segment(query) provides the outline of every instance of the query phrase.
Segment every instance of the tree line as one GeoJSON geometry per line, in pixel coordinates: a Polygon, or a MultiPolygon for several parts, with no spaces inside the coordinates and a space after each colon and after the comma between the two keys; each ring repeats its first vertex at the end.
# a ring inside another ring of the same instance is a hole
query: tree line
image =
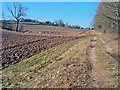
{"type": "Polygon", "coordinates": [[[22,22],[32,22],[37,24],[38,25],[48,25],[53,26],[66,27],[77,29],[87,29],[91,30],[92,29],[93,30],[95,28],[92,28],[88,27],[84,28],[78,25],[68,25],[68,23],[64,23],[62,19],[58,20],[56,20],[53,22],[49,21],[41,22],[37,20],[27,19],[22,18],[21,21],[22,22]]]}
{"type": "MultiPolygon", "coordinates": [[[[87,28],[83,27],[82,27],[78,25],[68,25],[68,23],[64,23],[62,19],[54,21],[55,22],[47,21],[41,22],[37,20],[27,19],[21,18],[19,21],[19,22],[30,25],[41,25],[54,26],[63,27],[76,29],[87,30],[94,30],[94,28],[86,27],[87,28]],[[29,23],[30,22],[32,23],[29,23]]],[[[16,21],[10,20],[2,20],[2,29],[5,29],[12,30],[13,26],[11,23],[11,22],[15,22],[16,24],[16,21]]],[[[20,23],[19,28],[23,28],[23,25],[21,24],[20,23]]],[[[18,31],[18,30],[17,29],[17,31],[18,31]]]]}
{"type": "Polygon", "coordinates": [[[101,2],[98,7],[96,17],[95,15],[94,21],[94,25],[95,29],[105,34],[118,34],[119,30],[120,15],[120,2],[101,2]]]}
{"type": "MultiPolygon", "coordinates": [[[[20,27],[21,31],[23,29],[23,25],[20,25],[19,27],[19,23],[22,22],[33,22],[38,25],[46,25],[55,26],[64,27],[78,29],[83,29],[92,30],[95,28],[89,28],[91,27],[84,28],[78,25],[68,25],[68,23],[65,24],[62,19],[54,21],[54,22],[49,21],[41,22],[37,21],[39,20],[25,19],[22,17],[26,16],[26,10],[28,10],[28,8],[24,7],[23,7],[21,3],[13,3],[13,8],[12,8],[8,6],[7,5],[7,9],[10,13],[10,14],[13,18],[12,23],[14,21],[16,24],[16,31],[18,32],[20,27]]],[[[2,28],[5,29],[12,30],[13,27],[12,26],[10,23],[10,20],[5,20],[4,15],[2,15],[4,20],[2,20],[2,28]]]]}

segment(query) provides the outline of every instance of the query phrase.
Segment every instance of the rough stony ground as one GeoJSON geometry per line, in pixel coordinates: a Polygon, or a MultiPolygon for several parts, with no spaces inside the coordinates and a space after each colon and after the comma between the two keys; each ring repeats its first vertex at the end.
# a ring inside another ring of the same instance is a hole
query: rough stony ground
{"type": "Polygon", "coordinates": [[[112,49],[113,48],[110,48],[108,44],[100,37],[99,38],[94,37],[94,41],[95,40],[98,42],[93,42],[90,44],[95,46],[95,48],[91,48],[90,51],[90,57],[89,59],[92,65],[91,79],[92,77],[93,79],[92,86],[98,88],[112,87],[116,88],[114,87],[117,87],[118,83],[118,74],[119,76],[118,69],[118,61],[119,61],[118,57],[116,57],[114,58],[113,56],[109,55],[114,53],[112,49]],[[109,52],[110,54],[108,54],[109,52]]]}
{"type": "MultiPolygon", "coordinates": [[[[90,51],[90,61],[92,65],[92,69],[91,76],[93,79],[92,86],[98,88],[102,86],[103,76],[99,66],[98,65],[98,61],[96,57],[96,50],[95,52],[96,46],[95,48],[91,48],[90,51]]],[[[92,42],[92,44],[90,45],[94,45],[94,47],[96,42],[92,42]]],[[[94,36],[94,40],[97,40],[96,36],[95,38],[94,36]]]]}
{"type": "MultiPolygon", "coordinates": [[[[22,83],[21,81],[20,85],[15,85],[15,87],[23,87],[23,86],[28,88],[101,88],[110,87],[114,88],[117,87],[118,83],[118,78],[119,74],[117,70],[118,68],[117,63],[118,63],[114,58],[110,56],[107,52],[112,52],[112,48],[108,49],[110,48],[109,47],[105,41],[100,39],[100,37],[96,36],[93,38],[93,37],[82,40],[81,42],[72,47],[68,50],[64,52],[61,56],[58,57],[56,61],[54,61],[46,66],[47,67],[41,68],[42,69],[38,70],[37,73],[33,75],[35,76],[31,76],[27,78],[30,82],[26,83],[22,83]],[[95,42],[91,42],[92,38],[96,40],[95,42]],[[91,45],[95,45],[94,49],[90,47],[91,45]],[[106,48],[107,46],[108,48],[106,48]]],[[[9,87],[14,87],[12,86],[11,86],[9,87]]]]}
{"type": "Polygon", "coordinates": [[[119,79],[118,80],[119,75],[118,68],[118,62],[119,64],[118,57],[116,56],[114,57],[109,54],[113,54],[113,56],[116,50],[113,51],[114,48],[113,47],[112,45],[110,48],[109,44],[112,44],[114,42],[116,45],[116,41],[112,40],[111,40],[107,42],[103,39],[105,37],[101,37],[99,36],[98,35],[97,40],[95,44],[96,48],[95,49],[96,56],[95,54],[96,58],[96,64],[98,69],[97,71],[97,75],[96,75],[98,78],[99,87],[102,88],[114,88],[118,87],[118,83],[119,79]]]}
{"type": "MultiPolygon", "coordinates": [[[[58,62],[57,63],[55,62],[49,66],[48,67],[47,77],[45,81],[47,82],[42,81],[44,82],[41,83],[41,82],[37,85],[40,87],[50,87],[65,88],[69,88],[73,87],[78,88],[80,87],[85,88],[96,88],[113,87],[117,87],[117,81],[118,79],[116,77],[118,74],[117,70],[115,70],[114,71],[115,67],[117,69],[117,65],[118,63],[115,59],[108,55],[108,58],[105,58],[107,57],[107,51],[110,52],[112,52],[112,48],[111,48],[103,41],[98,40],[98,42],[101,42],[105,52],[104,52],[106,55],[105,57],[103,56],[106,62],[108,59],[108,62],[107,63],[100,63],[101,61],[101,59],[99,59],[96,53],[96,49],[99,50],[99,49],[96,45],[97,42],[91,42],[90,39],[85,41],[84,41],[80,43],[73,47],[62,55],[62,56],[58,58],[58,62]],[[95,45],[95,47],[96,48],[90,48],[91,45],[95,45]],[[105,69],[102,68],[105,67],[109,67],[105,69]],[[110,71],[109,71],[108,68],[111,70],[113,71],[110,71]],[[109,61],[111,64],[108,64],[109,61]],[[110,66],[113,65],[113,67],[110,66]],[[107,72],[105,71],[108,70],[107,72]],[[109,73],[111,72],[111,74],[109,73]],[[117,79],[114,79],[115,78],[117,79]]],[[[95,37],[91,39],[93,39],[97,41],[97,38],[95,37]]]]}
{"type": "Polygon", "coordinates": [[[90,78],[91,66],[90,62],[87,57],[88,57],[88,49],[90,45],[90,39],[86,39],[88,40],[83,41],[76,45],[71,48],[61,56],[57,59],[58,60],[49,65],[45,68],[44,69],[44,70],[39,72],[36,79],[33,83],[35,83],[34,85],[30,85],[30,87],[38,87],[47,88],[45,87],[54,88],[52,87],[59,88],[68,88],[75,87],[73,88],[83,87],[81,88],[86,87],[92,87],[90,83],[92,82],[92,78],[90,78]]]}
{"type": "MultiPolygon", "coordinates": [[[[106,72],[107,69],[104,70],[103,67],[110,67],[110,65],[114,65],[116,65],[108,69],[116,68],[117,70],[117,63],[113,63],[106,65],[108,64],[102,65],[100,62],[102,61],[98,57],[96,50],[100,50],[99,49],[96,45],[96,43],[101,42],[104,47],[104,51],[108,50],[110,49],[105,49],[106,47],[101,41],[96,42],[97,40],[97,38],[95,36],[94,38],[88,39],[84,41],[83,41],[71,48],[67,51],[61,56],[57,59],[59,61],[56,61],[47,67],[48,68],[43,69],[47,72],[40,72],[40,77],[38,74],[38,79],[40,79],[40,82],[37,83],[35,87],[40,87],[45,88],[43,87],[56,88],[97,88],[112,87],[116,87],[117,83],[116,82],[117,79],[112,79],[116,76],[111,76],[112,74],[116,75],[117,73],[116,69],[114,72],[114,70],[106,72]],[[95,48],[90,48],[91,45],[95,45],[95,48]],[[92,39],[96,40],[95,42],[91,42],[92,39]],[[42,74],[45,77],[41,77],[42,74]],[[109,72],[111,72],[110,76],[109,73],[109,72]],[[111,83],[112,81],[112,85],[111,83]]],[[[112,59],[106,59],[107,62],[107,60],[110,62],[116,62],[111,56],[107,56],[112,59]]],[[[113,51],[112,50],[112,49],[109,50],[113,51]]],[[[107,54],[106,51],[105,54],[107,54]]],[[[107,57],[102,57],[105,58],[107,57]]],[[[106,46],[108,47],[110,46],[106,46]]]]}

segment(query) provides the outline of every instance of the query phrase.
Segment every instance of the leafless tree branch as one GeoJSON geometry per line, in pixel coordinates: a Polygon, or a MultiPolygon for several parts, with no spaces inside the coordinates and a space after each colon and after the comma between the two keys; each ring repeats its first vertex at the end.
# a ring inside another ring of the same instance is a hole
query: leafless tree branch
{"type": "Polygon", "coordinates": [[[21,6],[23,5],[20,3],[14,3],[14,8],[12,10],[8,5],[7,8],[8,10],[11,14],[13,18],[14,16],[14,18],[17,23],[16,31],[18,31],[18,27],[21,15],[22,16],[26,16],[25,11],[29,9],[21,6]]]}

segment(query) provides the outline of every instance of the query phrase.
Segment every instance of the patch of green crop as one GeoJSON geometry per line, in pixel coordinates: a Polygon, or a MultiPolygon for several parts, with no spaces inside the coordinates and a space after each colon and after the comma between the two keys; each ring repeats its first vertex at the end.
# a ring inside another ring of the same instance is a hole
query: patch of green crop
{"type": "Polygon", "coordinates": [[[110,64],[108,65],[109,64],[103,66],[103,67],[105,70],[111,68],[115,66],[110,64]]]}

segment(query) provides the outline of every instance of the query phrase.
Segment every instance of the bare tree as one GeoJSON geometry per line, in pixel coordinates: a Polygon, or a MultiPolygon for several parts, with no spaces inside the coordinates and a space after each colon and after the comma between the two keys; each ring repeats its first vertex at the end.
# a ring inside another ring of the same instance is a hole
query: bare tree
{"type": "Polygon", "coordinates": [[[26,16],[26,13],[25,12],[28,8],[23,7],[22,4],[17,2],[18,3],[14,3],[14,6],[12,10],[8,5],[7,7],[8,11],[9,11],[16,22],[17,26],[16,27],[16,31],[18,31],[18,30],[20,19],[21,16],[26,16]]]}
{"type": "Polygon", "coordinates": [[[58,20],[58,26],[64,27],[64,23],[62,19],[58,20]]]}

